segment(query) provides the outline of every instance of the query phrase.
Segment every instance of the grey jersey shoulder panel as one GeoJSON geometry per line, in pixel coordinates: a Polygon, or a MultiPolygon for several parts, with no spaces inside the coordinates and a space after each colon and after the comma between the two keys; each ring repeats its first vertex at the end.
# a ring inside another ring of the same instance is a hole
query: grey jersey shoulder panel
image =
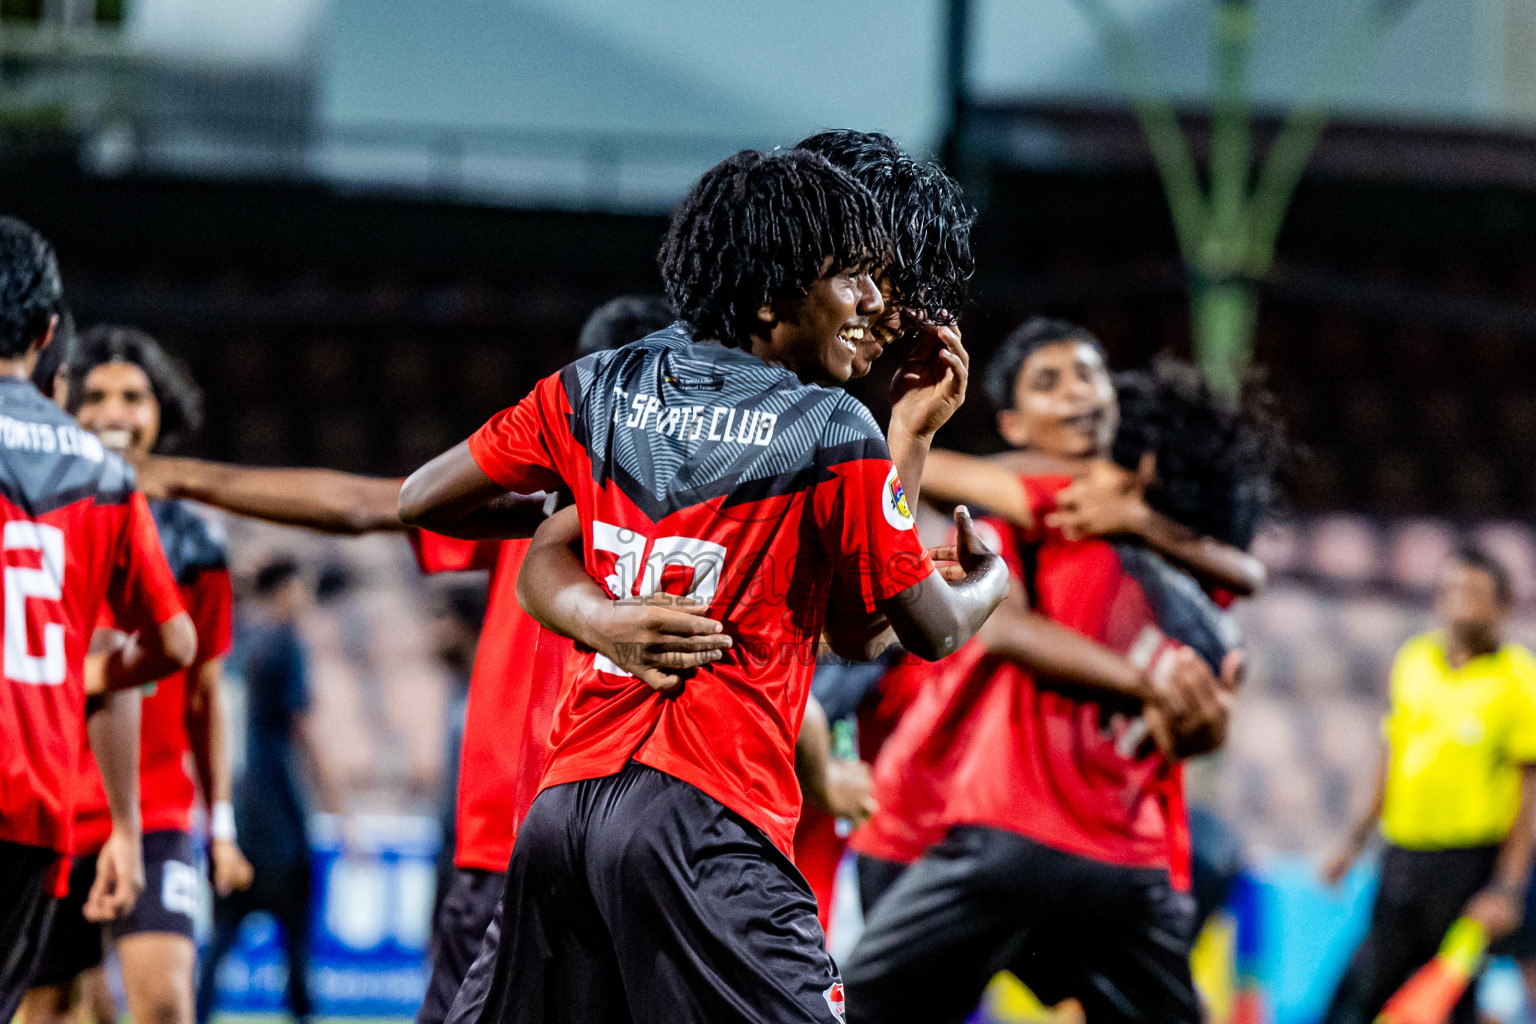
{"type": "Polygon", "coordinates": [[[0,494],[30,517],[36,517],[88,498],[99,504],[121,504],[128,501],[135,487],[133,472],[121,458],[105,451],[97,440],[26,381],[0,377],[0,494]]]}
{"type": "Polygon", "coordinates": [[[202,572],[227,568],[227,559],[222,529],[202,517],[185,502],[178,500],[162,500],[149,503],[167,561],[178,584],[185,585],[192,583],[202,572]]]}
{"type": "Polygon", "coordinates": [[[685,326],[678,324],[621,349],[594,354],[568,366],[561,377],[572,409],[571,434],[590,456],[594,479],[601,486],[610,478],[654,521],[685,507],[719,498],[738,504],[802,490],[823,478],[836,464],[854,458],[889,457],[883,436],[869,411],[841,389],[805,384],[788,371],[736,349],[693,342],[685,326]]]}

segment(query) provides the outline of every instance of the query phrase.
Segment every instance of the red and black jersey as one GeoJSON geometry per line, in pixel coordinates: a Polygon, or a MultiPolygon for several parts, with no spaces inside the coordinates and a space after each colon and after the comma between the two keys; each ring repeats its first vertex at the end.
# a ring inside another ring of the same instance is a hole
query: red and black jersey
{"type": "Polygon", "coordinates": [[[3,678],[0,682],[0,839],[67,852],[70,848],[74,785],[84,730],[83,659],[104,601],[116,608],[140,608],[155,621],[166,621],[181,611],[148,505],[134,489],[132,471],[24,380],[0,379],[0,514],[3,554],[3,678]]]}
{"type": "Polygon", "coordinates": [[[517,604],[516,579],[530,542],[523,540],[464,541],[418,530],[410,535],[421,570],[427,573],[490,569],[489,599],[471,677],[462,742],[457,800],[455,865],[460,868],[505,872],[519,827],[536,793],[544,769],[551,724],[571,641],[543,629],[517,604]]]}
{"type": "MultiPolygon", "coordinates": [[[[1022,672],[1015,663],[988,654],[975,639],[938,664],[907,666],[907,701],[899,707],[897,720],[873,760],[872,791],[878,810],[850,839],[850,845],[859,853],[897,863],[911,863],[943,835],[953,776],[975,728],[975,705],[999,673],[1022,672]]],[[[1017,583],[1025,571],[1013,526],[1005,521],[986,518],[975,521],[978,532],[989,548],[1003,558],[1017,583]]]]}
{"type": "Polygon", "coordinates": [[[541,381],[524,401],[492,418],[468,443],[481,470],[503,487],[525,493],[563,486],[572,492],[581,516],[587,570],[616,598],[665,591],[702,600],[736,640],[726,659],[699,670],[678,693],[662,696],[599,656],[584,662],[557,704],[543,788],[617,773],[631,758],[690,783],[758,826],[788,854],[801,800],[793,769],[793,747],[803,715],[817,639],[833,589],[870,609],[934,572],[919,539],[882,435],[866,408],[839,389],[804,384],[792,374],[739,350],[693,342],[680,324],[622,349],[592,355],[541,381]]]}
{"type": "MultiPolygon", "coordinates": [[[[139,783],[143,831],[190,830],[195,791],[190,763],[191,743],[188,727],[189,702],[204,664],[227,655],[231,643],[233,599],[222,533],[181,501],[158,501],[150,503],[160,543],[172,572],[177,592],[195,627],[198,643],[194,664],[146,688],[142,704],[139,783]]],[[[75,852],[84,854],[99,849],[111,834],[110,812],[100,773],[87,743],[82,745],[75,817],[75,852]]],[[[113,627],[120,620],[108,608],[101,624],[113,627]]]]}
{"type": "MultiPolygon", "coordinates": [[[[978,824],[1009,830],[1070,853],[1123,866],[1169,868],[1177,884],[1188,885],[1188,839],[1180,768],[1157,753],[1126,753],[1124,741],[1138,708],[1038,680],[1020,667],[983,655],[974,669],[992,678],[973,710],[968,742],[953,775],[945,823],[978,824]]],[[[1192,578],[1144,547],[1094,538],[1071,542],[1054,530],[1039,528],[1021,539],[1022,580],[1035,610],[1080,632],[1155,673],[1157,661],[1182,645],[1197,651],[1215,671],[1238,642],[1236,627],[1192,578]]],[[[1056,496],[1070,477],[1024,477],[1038,524],[1053,510],[1056,496]]]]}

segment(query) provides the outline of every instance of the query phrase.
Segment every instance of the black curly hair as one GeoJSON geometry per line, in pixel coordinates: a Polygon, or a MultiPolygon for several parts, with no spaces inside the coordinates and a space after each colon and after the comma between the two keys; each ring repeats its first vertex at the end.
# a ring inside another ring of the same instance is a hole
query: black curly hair
{"type": "Polygon", "coordinates": [[[588,318],[581,329],[577,347],[577,356],[584,356],[601,351],[616,349],[663,329],[672,324],[676,319],[667,301],[658,295],[624,295],[613,299],[598,307],[588,318]]]}
{"type": "Polygon", "coordinates": [[[795,148],[820,154],[837,167],[848,172],[871,192],[884,215],[892,243],[892,259],[888,272],[894,302],[936,324],[955,324],[966,297],[975,266],[969,236],[977,214],[964,203],[961,186],[938,165],[914,160],[888,135],[842,129],[822,131],[800,142],[795,148]]]}
{"type": "Polygon", "coordinates": [[[877,205],[867,189],[819,155],[802,150],[746,151],[726,159],[705,173],[674,212],[657,258],[668,297],[675,313],[690,325],[696,338],[747,349],[759,324],[756,313],[761,307],[805,295],[830,264],[833,272],[867,264],[879,271],[890,262],[890,241],[877,205]]]}
{"type": "Polygon", "coordinates": [[[1263,520],[1282,511],[1284,494],[1278,480],[1292,456],[1292,447],[1276,410],[1274,398],[1257,376],[1251,376],[1237,399],[1216,392],[1196,367],[1173,358],[1159,358],[1147,369],[1114,374],[1121,422],[1112,447],[1114,460],[1130,469],[1137,466],[1144,452],[1156,455],[1156,477],[1147,494],[1148,504],[1188,528],[1246,550],[1263,520]]]}
{"type": "Polygon", "coordinates": [[[1000,345],[987,364],[983,383],[986,396],[997,411],[1012,409],[1014,405],[1017,378],[1028,358],[1041,347],[1068,342],[1088,343],[1101,354],[1105,354],[1102,344],[1086,327],[1064,320],[1035,315],[1011,332],[1000,345]]]}
{"type": "Polygon", "coordinates": [[[10,216],[0,216],[0,358],[14,358],[25,355],[30,345],[46,334],[51,318],[61,310],[63,297],[62,283],[56,255],[52,247],[42,235],[20,220],[10,216]]]}
{"type": "Polygon", "coordinates": [[[93,369],[107,363],[129,363],[142,369],[148,378],[160,408],[160,432],[154,450],[158,452],[173,452],[201,428],[203,421],[203,395],[184,366],[147,333],[133,328],[99,324],[80,334],[76,352],[66,368],[69,383],[68,412],[77,413],[85,397],[85,380],[93,369]]]}
{"type": "Polygon", "coordinates": [[[78,337],[73,316],[67,309],[61,306],[59,310],[59,319],[52,342],[39,356],[32,373],[31,381],[46,396],[58,402],[54,391],[58,375],[63,372],[74,357],[78,346],[78,337]]]}

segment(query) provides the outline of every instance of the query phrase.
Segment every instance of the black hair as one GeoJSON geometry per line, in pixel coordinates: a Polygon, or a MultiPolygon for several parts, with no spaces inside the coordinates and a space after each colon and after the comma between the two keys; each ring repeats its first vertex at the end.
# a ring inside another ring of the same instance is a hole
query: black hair
{"type": "Polygon", "coordinates": [[[969,235],[977,214],[965,205],[960,185],[938,165],[914,160],[887,134],[828,129],[801,141],[796,148],[820,154],[835,166],[845,170],[869,190],[883,213],[892,244],[892,260],[887,272],[895,303],[933,323],[954,324],[964,303],[975,264],[969,235]]]}
{"type": "Polygon", "coordinates": [[[1012,409],[1014,405],[1017,379],[1026,361],[1036,350],[1051,345],[1068,342],[1087,343],[1104,356],[1103,345],[1086,327],[1064,320],[1035,315],[1015,329],[1004,340],[988,362],[983,382],[986,395],[997,411],[1012,409]]]}
{"type": "Polygon", "coordinates": [[[19,219],[0,215],[0,358],[15,358],[25,355],[30,345],[47,333],[51,318],[61,310],[63,297],[62,283],[55,251],[43,236],[19,219]]]}
{"type": "Polygon", "coordinates": [[[299,576],[300,568],[296,559],[288,555],[278,555],[265,562],[257,572],[253,584],[254,593],[259,597],[269,597],[280,588],[299,576]]]}
{"type": "Polygon", "coordinates": [[[1452,562],[1474,569],[1488,576],[1494,585],[1496,599],[1502,605],[1507,606],[1513,603],[1514,595],[1512,577],[1508,569],[1501,561],[1485,548],[1471,541],[1463,541],[1457,545],[1451,557],[1452,562]]]}
{"type": "Polygon", "coordinates": [[[777,150],[767,153],[747,149],[723,161],[705,173],[674,212],[657,258],[673,312],[690,325],[696,338],[745,349],[760,324],[756,313],[761,307],[805,295],[830,264],[833,272],[867,264],[879,271],[890,261],[890,241],[875,201],[864,187],[820,156],[801,150],[777,150]]]}
{"type": "Polygon", "coordinates": [[[161,428],[155,452],[173,451],[201,428],[203,420],[203,395],[184,366],[148,334],[132,328],[99,324],[81,335],[74,356],[67,365],[69,385],[68,412],[77,413],[85,398],[84,382],[92,370],[106,363],[129,363],[144,370],[160,408],[161,428]]]}
{"type": "Polygon", "coordinates": [[[577,348],[577,356],[585,356],[596,352],[617,349],[665,328],[677,320],[664,297],[653,295],[625,295],[613,299],[600,306],[588,317],[580,332],[577,348]]]}
{"type": "Polygon", "coordinates": [[[59,319],[51,344],[43,350],[34,366],[31,378],[34,385],[46,396],[57,401],[54,391],[57,377],[66,370],[78,351],[78,337],[73,316],[67,309],[60,307],[59,319]]]}
{"type": "Polygon", "coordinates": [[[1134,469],[1145,452],[1156,455],[1156,476],[1146,495],[1149,505],[1188,528],[1246,550],[1263,520],[1281,511],[1284,494],[1278,480],[1293,452],[1283,425],[1274,411],[1274,397],[1254,375],[1235,399],[1217,392],[1193,365],[1169,358],[1160,358],[1149,369],[1116,374],[1120,424],[1113,445],[1113,458],[1122,465],[1134,469]]]}

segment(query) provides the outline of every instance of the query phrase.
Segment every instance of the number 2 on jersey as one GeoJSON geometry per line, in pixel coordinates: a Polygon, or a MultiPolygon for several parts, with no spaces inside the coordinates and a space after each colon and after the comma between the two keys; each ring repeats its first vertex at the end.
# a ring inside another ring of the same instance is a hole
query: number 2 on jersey
{"type": "Polygon", "coordinates": [[[4,552],[38,552],[42,558],[39,569],[6,563],[3,570],[4,612],[4,673],[7,678],[19,683],[51,685],[63,682],[66,674],[64,625],[56,621],[43,624],[43,652],[40,656],[30,653],[28,633],[28,608],[31,601],[50,602],[62,618],[62,582],[64,574],[65,545],[63,532],[55,526],[23,520],[6,521],[3,533],[4,552]]]}
{"type": "MultiPolygon", "coordinates": [[[[665,571],[670,568],[691,571],[692,577],[682,596],[690,597],[706,607],[711,604],[720,583],[727,550],[723,545],[701,539],[679,536],[658,537],[651,545],[650,555],[646,557],[647,538],[632,529],[594,520],[592,527],[592,543],[594,550],[614,555],[614,570],[604,580],[610,592],[622,599],[632,596],[646,598],[661,590],[665,571]]],[[[603,655],[594,654],[594,664],[598,670],[607,674],[626,676],[632,675],[603,655]]]]}

